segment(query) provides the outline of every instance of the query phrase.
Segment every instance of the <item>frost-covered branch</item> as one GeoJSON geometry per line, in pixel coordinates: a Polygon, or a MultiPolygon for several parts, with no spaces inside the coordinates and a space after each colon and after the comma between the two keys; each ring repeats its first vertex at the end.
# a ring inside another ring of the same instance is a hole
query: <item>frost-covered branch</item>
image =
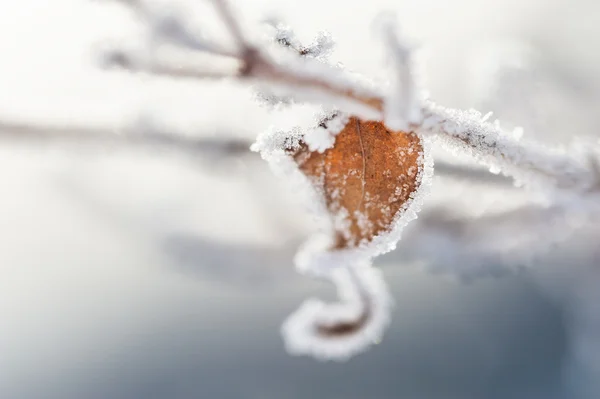
{"type": "Polygon", "coordinates": [[[475,110],[463,111],[444,107],[423,99],[414,80],[410,47],[395,32],[393,22],[388,18],[381,21],[385,41],[395,63],[397,73],[394,89],[385,101],[385,120],[388,125],[403,130],[413,130],[425,135],[436,135],[452,151],[460,149],[469,153],[477,160],[489,167],[492,173],[502,173],[515,179],[516,184],[538,189],[564,190],[581,194],[591,190],[599,184],[598,176],[593,172],[593,165],[588,161],[599,155],[574,153],[572,149],[549,148],[540,143],[521,141],[521,131],[509,132],[502,130],[498,121],[491,123],[487,121],[491,114],[484,116],[475,110]]]}
{"type": "Polygon", "coordinates": [[[577,194],[584,194],[594,189],[598,184],[598,178],[593,169],[590,159],[595,159],[598,146],[586,149],[564,148],[550,148],[541,143],[521,140],[518,133],[509,133],[503,130],[497,121],[493,123],[488,121],[489,115],[484,116],[475,110],[464,111],[446,108],[430,102],[425,105],[424,112],[425,118],[421,125],[415,126],[416,130],[424,134],[435,134],[452,151],[466,151],[479,161],[488,166],[493,173],[502,173],[515,179],[517,184],[539,189],[557,189],[577,194]]]}
{"type": "MultiPolygon", "coordinates": [[[[357,80],[338,68],[329,67],[315,57],[298,57],[316,51],[326,52],[325,47],[330,46],[330,39],[325,36],[314,46],[305,48],[300,54],[269,54],[266,50],[247,41],[226,3],[221,1],[214,2],[224,23],[236,41],[237,51],[232,52],[223,45],[210,41],[210,45],[196,46],[185,46],[185,42],[198,40],[190,38],[191,32],[185,29],[183,20],[175,14],[169,19],[168,30],[162,28],[165,24],[150,23],[160,17],[147,18],[151,33],[150,37],[154,39],[164,37],[166,32],[185,32],[186,40],[179,40],[179,55],[185,55],[192,58],[199,54],[221,57],[225,55],[237,61],[235,67],[227,70],[211,70],[205,62],[198,64],[183,63],[182,58],[162,57],[154,51],[138,52],[117,48],[106,51],[102,60],[104,65],[115,65],[133,71],[139,71],[171,77],[200,78],[231,78],[264,82],[268,82],[284,90],[293,90],[294,96],[314,101],[315,96],[328,102],[336,104],[340,102],[349,108],[375,118],[380,114],[383,108],[383,100],[378,90],[371,85],[357,80]]],[[[141,2],[135,2],[136,9],[140,7],[141,2]]]]}
{"type": "Polygon", "coordinates": [[[301,100],[316,101],[371,118],[383,120],[390,126],[437,137],[451,149],[468,152],[495,172],[515,178],[517,184],[537,189],[548,189],[579,193],[586,193],[600,185],[598,176],[594,173],[589,154],[573,154],[571,149],[553,149],[536,142],[523,142],[511,132],[506,132],[496,123],[491,123],[477,111],[463,111],[444,107],[424,99],[414,82],[410,47],[395,32],[392,19],[382,20],[383,36],[396,69],[395,83],[387,95],[372,85],[357,80],[340,69],[326,65],[321,58],[304,55],[327,53],[331,41],[324,35],[314,46],[302,47],[288,28],[276,26],[276,41],[295,50],[294,54],[271,54],[266,49],[250,43],[225,0],[213,0],[215,7],[238,48],[233,51],[222,44],[196,37],[186,26],[179,14],[173,13],[161,18],[149,11],[142,1],[122,1],[136,9],[144,9],[154,37],[167,39],[187,52],[229,57],[237,61],[234,68],[211,70],[206,63],[192,64],[154,54],[141,55],[119,49],[108,52],[105,61],[132,70],[138,70],[160,75],[198,79],[211,78],[232,78],[244,81],[267,83],[301,100]]]}

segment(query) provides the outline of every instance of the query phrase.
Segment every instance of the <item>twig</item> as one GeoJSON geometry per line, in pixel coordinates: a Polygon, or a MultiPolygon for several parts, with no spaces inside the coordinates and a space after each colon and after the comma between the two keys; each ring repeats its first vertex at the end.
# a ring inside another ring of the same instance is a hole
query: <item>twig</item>
{"type": "Polygon", "coordinates": [[[102,127],[63,125],[37,124],[5,121],[0,121],[0,139],[12,142],[33,141],[37,143],[63,143],[67,144],[96,143],[120,145],[125,147],[134,146],[154,146],[194,155],[210,153],[217,153],[223,155],[235,156],[251,154],[248,150],[250,145],[248,141],[243,139],[223,139],[186,137],[180,134],[172,134],[157,126],[146,123],[140,123],[127,127],[121,127],[113,129],[102,127]]]}
{"type": "Polygon", "coordinates": [[[114,50],[107,54],[107,64],[116,65],[132,71],[141,71],[167,77],[203,79],[208,78],[235,78],[239,80],[253,80],[264,81],[284,87],[295,89],[301,88],[305,90],[311,90],[327,97],[332,104],[336,104],[342,99],[358,105],[370,112],[373,117],[382,117],[383,99],[369,88],[364,88],[357,89],[356,84],[342,75],[335,81],[323,79],[323,75],[329,74],[333,71],[315,60],[305,59],[303,67],[299,70],[295,71],[275,62],[257,49],[249,49],[243,56],[239,58],[240,66],[237,71],[229,72],[225,71],[221,72],[208,71],[188,66],[183,66],[170,60],[154,60],[145,64],[136,60],[134,55],[121,50],[114,50]]]}
{"type": "Polygon", "coordinates": [[[224,0],[212,0],[212,2],[219,13],[221,18],[235,41],[238,48],[241,54],[245,53],[246,51],[250,51],[251,47],[247,42],[243,34],[238,22],[232,13],[228,3],[224,0]]]}
{"type": "MultiPolygon", "coordinates": [[[[236,71],[216,72],[206,72],[202,67],[184,66],[170,59],[156,59],[155,55],[143,59],[125,50],[111,50],[105,53],[104,65],[115,65],[133,71],[142,71],[159,75],[179,78],[183,77],[196,79],[229,77],[244,80],[259,80],[296,90],[300,88],[316,91],[331,98],[334,103],[343,99],[359,105],[363,108],[371,111],[373,117],[381,116],[383,108],[383,98],[378,92],[347,77],[339,70],[335,70],[312,58],[304,58],[300,66],[295,58],[287,65],[281,60],[277,62],[261,50],[247,42],[239,25],[224,0],[212,0],[229,32],[237,43],[238,51],[233,53],[222,46],[212,42],[194,46],[185,45],[189,42],[196,43],[199,39],[193,37],[180,17],[173,15],[168,19],[169,29],[161,29],[154,26],[152,30],[153,37],[164,38],[165,36],[180,45],[181,49],[216,56],[227,56],[238,60],[240,66],[236,71]],[[330,76],[326,80],[323,76],[330,76]],[[179,36],[172,33],[178,32],[179,36]]],[[[145,16],[149,12],[140,1],[119,0],[138,11],[142,9],[145,16]]],[[[158,17],[145,17],[149,24],[158,17]]]]}
{"type": "Polygon", "coordinates": [[[113,0],[122,4],[130,9],[144,22],[149,25],[151,41],[153,45],[163,42],[171,44],[183,49],[194,51],[209,53],[218,56],[236,58],[239,56],[239,52],[233,51],[220,44],[214,42],[192,31],[184,21],[180,13],[173,10],[169,12],[158,13],[147,5],[144,1],[138,0],[113,0]]]}

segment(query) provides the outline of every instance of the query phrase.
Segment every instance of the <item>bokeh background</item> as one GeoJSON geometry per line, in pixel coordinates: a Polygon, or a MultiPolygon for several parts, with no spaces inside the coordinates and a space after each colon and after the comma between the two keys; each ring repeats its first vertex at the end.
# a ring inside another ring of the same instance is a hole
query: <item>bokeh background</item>
{"type": "MultiPolygon", "coordinates": [[[[396,301],[392,324],[380,345],[346,363],[325,363],[286,354],[279,332],[280,324],[307,296],[333,297],[332,286],[295,274],[292,261],[296,248],[314,227],[302,204],[254,153],[191,152],[139,146],[22,140],[3,126],[0,143],[0,399],[374,398],[442,399],[594,399],[600,397],[600,232],[594,214],[566,214],[539,205],[539,199],[490,174],[471,171],[467,158],[434,149],[442,173],[435,178],[432,193],[419,219],[409,226],[397,250],[375,261],[383,270],[396,301]]],[[[363,1],[303,0],[240,0],[233,3],[250,32],[265,17],[278,17],[291,25],[306,43],[320,30],[329,30],[339,45],[331,59],[372,78],[384,79],[390,71],[372,23],[383,10],[395,11],[402,31],[420,46],[421,81],[436,101],[447,106],[493,111],[506,127],[523,126],[526,137],[552,144],[600,134],[600,3],[593,0],[381,0],[363,1]]],[[[309,121],[314,107],[272,113],[254,102],[251,89],[230,82],[212,83],[174,81],[99,69],[95,62],[96,50],[108,41],[135,41],[142,29],[124,9],[110,2],[74,0],[1,0],[0,5],[0,122],[114,128],[142,115],[157,119],[177,133],[193,138],[251,141],[269,125],[291,126],[309,121]]],[[[218,28],[215,18],[204,1],[180,1],[200,27],[218,28]]]]}

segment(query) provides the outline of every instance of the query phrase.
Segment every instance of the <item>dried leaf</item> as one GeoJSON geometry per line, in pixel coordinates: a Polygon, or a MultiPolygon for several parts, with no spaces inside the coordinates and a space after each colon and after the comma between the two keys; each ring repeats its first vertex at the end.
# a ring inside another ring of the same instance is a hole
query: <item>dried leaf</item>
{"type": "Polygon", "coordinates": [[[420,185],[419,173],[423,166],[421,154],[423,150],[421,141],[417,134],[388,130],[383,123],[376,121],[362,121],[355,117],[351,117],[343,129],[336,137],[334,146],[321,153],[316,151],[311,152],[306,144],[301,143],[293,156],[301,171],[308,176],[323,195],[334,226],[336,238],[335,249],[352,248],[371,241],[374,237],[390,231],[398,214],[420,185]]]}

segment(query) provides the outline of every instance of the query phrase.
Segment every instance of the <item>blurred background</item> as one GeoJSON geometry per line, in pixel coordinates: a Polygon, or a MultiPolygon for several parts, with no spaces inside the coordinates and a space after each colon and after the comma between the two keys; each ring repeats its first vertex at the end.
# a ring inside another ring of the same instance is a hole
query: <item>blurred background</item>
{"type": "MultiPolygon", "coordinates": [[[[109,42],[136,42],[144,31],[129,11],[112,2],[73,0],[0,0],[0,399],[11,399],[366,398],[477,399],[594,399],[600,397],[600,266],[598,215],[540,206],[540,198],[512,187],[510,181],[474,168],[466,157],[434,148],[439,171],[422,214],[406,230],[397,250],[375,261],[383,270],[396,302],[391,325],[380,345],[346,363],[327,363],[287,355],[278,329],[281,323],[306,297],[334,298],[333,287],[295,273],[292,260],[297,247],[315,229],[305,207],[257,155],[245,150],[258,133],[273,125],[284,127],[309,124],[316,107],[302,106],[273,113],[254,102],[252,89],[229,82],[174,81],[97,68],[97,50],[109,42]],[[111,131],[141,118],[150,118],[174,134],[211,144],[199,148],[81,141],[77,132],[111,131]],[[23,124],[52,134],[73,130],[73,139],[56,141],[21,134],[23,124]]],[[[507,128],[524,127],[525,137],[553,145],[600,135],[600,3],[592,0],[375,0],[367,2],[323,0],[241,0],[232,2],[250,32],[262,19],[276,17],[291,25],[306,44],[321,30],[330,31],[338,45],[331,59],[374,79],[385,79],[390,70],[372,23],[383,10],[394,10],[403,33],[420,46],[421,81],[435,101],[448,106],[493,111],[507,128]]],[[[183,7],[191,20],[218,32],[218,22],[205,1],[156,1],[183,7]]]]}

